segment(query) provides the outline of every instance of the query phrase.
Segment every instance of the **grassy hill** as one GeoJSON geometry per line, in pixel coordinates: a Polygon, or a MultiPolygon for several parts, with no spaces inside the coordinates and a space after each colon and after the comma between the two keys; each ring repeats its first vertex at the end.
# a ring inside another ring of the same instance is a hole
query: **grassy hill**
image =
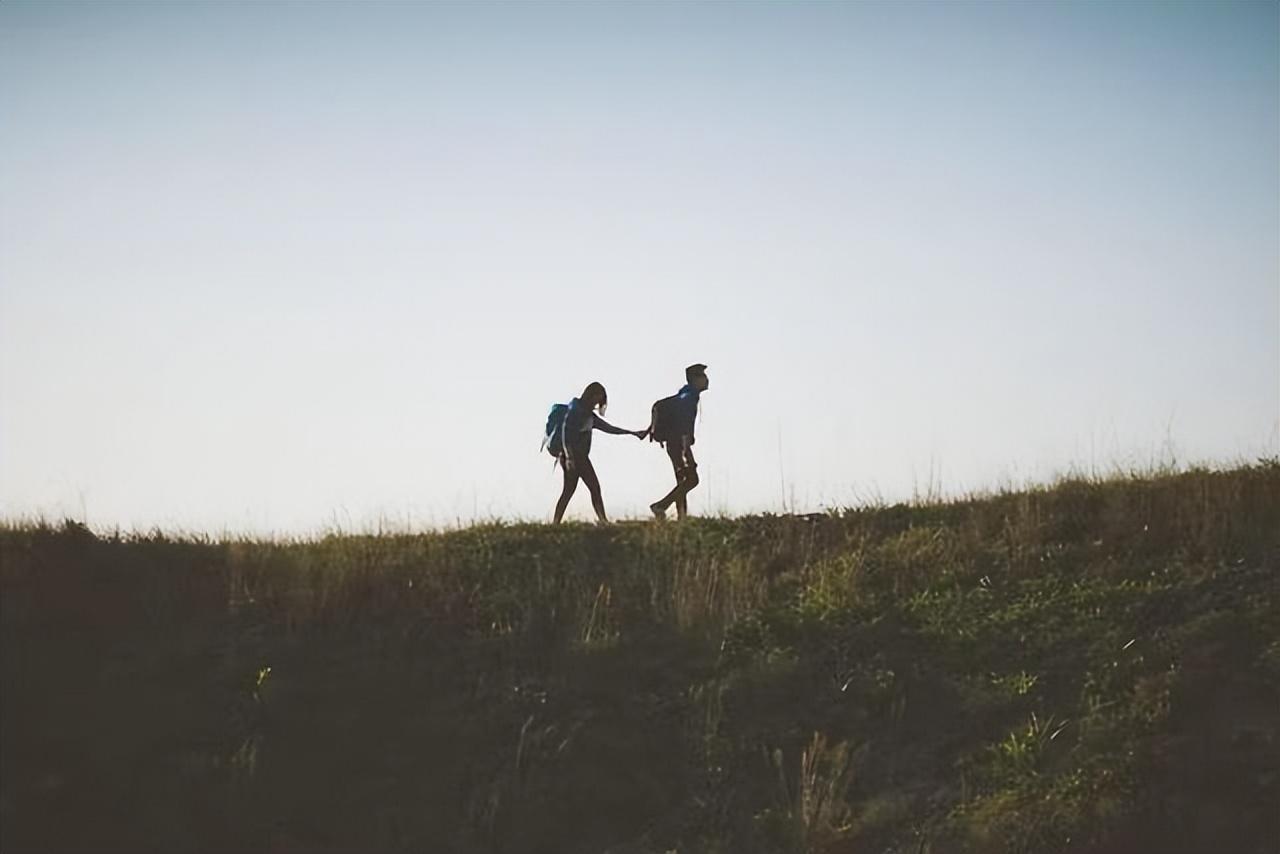
{"type": "Polygon", "coordinates": [[[810,517],[758,517],[606,526],[491,525],[417,536],[337,536],[298,542],[219,542],[158,536],[98,537],[79,526],[10,525],[0,530],[2,637],[0,848],[18,850],[414,850],[436,852],[986,852],[1275,851],[1280,824],[1280,463],[1087,482],[936,505],[878,507],[810,517]]]}

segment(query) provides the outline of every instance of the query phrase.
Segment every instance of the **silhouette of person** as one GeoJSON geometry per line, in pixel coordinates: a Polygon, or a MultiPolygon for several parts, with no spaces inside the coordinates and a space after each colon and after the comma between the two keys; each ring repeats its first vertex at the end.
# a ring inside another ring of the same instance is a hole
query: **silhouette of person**
{"type": "Polygon", "coordinates": [[[685,368],[686,383],[673,399],[672,411],[673,421],[668,430],[664,445],[672,465],[677,485],[665,496],[649,506],[656,518],[665,518],[666,511],[674,502],[677,512],[677,518],[682,519],[687,516],[687,494],[699,484],[697,464],[693,454],[694,432],[700,394],[709,388],[709,381],[706,374],[707,365],[695,364],[685,368]]]}
{"type": "Polygon", "coordinates": [[[564,475],[563,488],[555,509],[554,523],[560,523],[569,501],[576,489],[579,479],[586,483],[597,518],[601,523],[607,521],[599,480],[589,457],[593,430],[616,435],[632,435],[643,439],[647,432],[627,430],[609,424],[601,416],[607,407],[607,391],[600,382],[592,382],[584,390],[581,396],[570,401],[563,425],[563,453],[560,460],[564,475]]]}

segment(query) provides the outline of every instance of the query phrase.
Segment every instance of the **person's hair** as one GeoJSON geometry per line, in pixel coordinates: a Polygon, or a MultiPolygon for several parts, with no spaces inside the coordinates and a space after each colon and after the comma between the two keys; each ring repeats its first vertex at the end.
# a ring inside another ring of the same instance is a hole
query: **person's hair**
{"type": "Polygon", "coordinates": [[[685,368],[685,374],[686,382],[692,383],[693,379],[698,376],[705,376],[705,367],[701,365],[693,365],[685,368]]]}
{"type": "Polygon", "coordinates": [[[591,382],[584,390],[581,396],[584,400],[594,395],[599,397],[598,409],[602,415],[607,407],[607,393],[605,387],[599,382],[591,382]]]}

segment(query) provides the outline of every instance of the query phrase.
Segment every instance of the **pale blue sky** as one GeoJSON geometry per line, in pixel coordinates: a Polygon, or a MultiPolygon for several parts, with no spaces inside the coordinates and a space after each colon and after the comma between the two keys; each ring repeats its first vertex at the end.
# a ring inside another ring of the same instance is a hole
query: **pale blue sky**
{"type": "MultiPolygon", "coordinates": [[[[1280,9],[1277,3],[538,4],[28,4],[0,3],[0,516],[86,514],[92,525],[290,532],[377,523],[428,525],[481,516],[548,518],[560,483],[537,443],[546,409],[598,378],[610,388],[612,421],[641,427],[653,399],[675,391],[689,362],[711,365],[698,446],[705,484],[691,500],[696,513],[815,508],[908,496],[932,482],[951,492],[1049,476],[1066,468],[1146,463],[1174,448],[1180,459],[1222,461],[1276,451],[1280,444],[1280,9]]],[[[665,455],[630,438],[598,437],[594,456],[613,515],[635,516],[670,485],[665,455]]],[[[590,515],[585,493],[570,512],[590,515]]]]}

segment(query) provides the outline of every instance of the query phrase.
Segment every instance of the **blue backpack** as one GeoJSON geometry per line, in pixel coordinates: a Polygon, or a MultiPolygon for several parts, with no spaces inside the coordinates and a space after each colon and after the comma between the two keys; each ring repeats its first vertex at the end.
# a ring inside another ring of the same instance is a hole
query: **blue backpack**
{"type": "Polygon", "coordinates": [[[547,418],[542,446],[554,457],[559,458],[564,452],[563,436],[564,432],[563,427],[569,408],[568,404],[558,403],[552,406],[547,418]]]}

